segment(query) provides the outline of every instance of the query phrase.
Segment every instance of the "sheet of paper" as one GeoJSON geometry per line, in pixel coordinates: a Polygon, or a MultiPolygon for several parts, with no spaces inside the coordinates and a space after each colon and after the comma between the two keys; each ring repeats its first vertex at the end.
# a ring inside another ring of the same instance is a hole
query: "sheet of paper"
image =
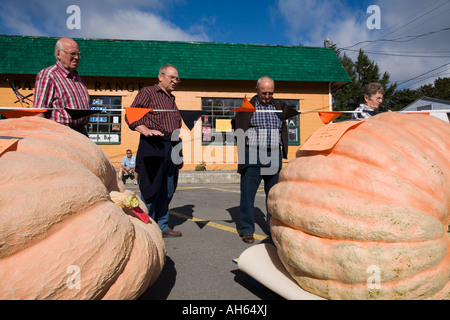
{"type": "Polygon", "coordinates": [[[216,131],[221,132],[232,132],[232,128],[231,119],[216,119],[216,131]]]}
{"type": "Polygon", "coordinates": [[[303,151],[325,151],[330,149],[334,147],[335,145],[349,129],[353,128],[363,123],[365,120],[360,120],[356,121],[345,121],[336,123],[332,123],[325,126],[317,130],[299,149],[303,151]]]}
{"type": "Polygon", "coordinates": [[[15,151],[17,147],[17,142],[21,139],[10,139],[0,138],[0,156],[9,151],[15,151]]]}
{"type": "Polygon", "coordinates": [[[276,247],[271,244],[260,244],[253,246],[243,252],[238,259],[238,268],[266,287],[280,296],[288,300],[326,300],[318,296],[310,293],[302,289],[295,281],[284,267],[278,256],[276,247]]]}

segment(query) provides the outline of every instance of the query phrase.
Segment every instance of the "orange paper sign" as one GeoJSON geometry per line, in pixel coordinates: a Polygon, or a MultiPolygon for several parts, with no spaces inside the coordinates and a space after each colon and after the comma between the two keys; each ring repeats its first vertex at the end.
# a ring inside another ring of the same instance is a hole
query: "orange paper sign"
{"type": "Polygon", "coordinates": [[[17,141],[18,143],[19,139],[7,139],[1,138],[0,141],[0,156],[9,151],[15,151],[17,147],[17,141]]]}
{"type": "Polygon", "coordinates": [[[358,121],[347,121],[336,123],[329,124],[321,128],[314,133],[299,149],[303,151],[325,151],[330,149],[334,147],[335,145],[349,129],[359,125],[365,121],[363,119],[358,121]]]}

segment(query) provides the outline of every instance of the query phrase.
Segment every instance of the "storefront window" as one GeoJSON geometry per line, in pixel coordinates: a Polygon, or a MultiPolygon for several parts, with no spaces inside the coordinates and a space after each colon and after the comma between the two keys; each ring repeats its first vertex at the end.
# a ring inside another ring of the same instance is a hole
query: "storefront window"
{"type": "Polygon", "coordinates": [[[212,143],[221,144],[234,144],[233,132],[231,126],[231,120],[235,113],[235,112],[230,111],[242,106],[243,99],[212,98],[211,98],[202,98],[202,110],[207,112],[207,115],[202,117],[202,144],[208,144],[212,143]]]}
{"type": "MultiPolygon", "coordinates": [[[[208,113],[202,117],[202,144],[206,145],[211,143],[218,144],[234,144],[235,141],[231,124],[231,120],[234,116],[235,112],[230,111],[242,106],[243,99],[223,98],[202,98],[202,110],[208,113]]],[[[289,145],[299,145],[300,138],[299,129],[299,117],[298,115],[287,120],[289,136],[289,145]]],[[[299,107],[299,100],[280,100],[297,110],[299,107]]]]}
{"type": "MultiPolygon", "coordinates": [[[[292,117],[287,120],[288,130],[289,145],[300,145],[300,140],[299,119],[299,115],[292,117]]],[[[281,99],[279,100],[285,103],[289,106],[297,110],[299,110],[299,100],[283,100],[281,99]]]]}
{"type": "Polygon", "coordinates": [[[122,98],[115,96],[91,96],[91,100],[90,103],[91,109],[99,110],[99,113],[90,116],[88,131],[89,138],[97,144],[120,144],[121,140],[121,124],[122,114],[121,110],[122,104],[122,98]]]}

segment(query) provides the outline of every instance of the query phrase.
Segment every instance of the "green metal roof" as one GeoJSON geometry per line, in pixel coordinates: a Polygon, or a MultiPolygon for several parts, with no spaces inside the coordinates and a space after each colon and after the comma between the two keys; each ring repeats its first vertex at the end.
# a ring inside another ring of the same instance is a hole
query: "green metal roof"
{"type": "MultiPolygon", "coordinates": [[[[161,41],[116,40],[96,39],[77,39],[76,40],[83,55],[78,70],[82,76],[121,77],[144,77],[155,78],[161,65],[166,64],[173,64],[177,66],[181,77],[185,79],[253,80],[257,79],[262,76],[269,76],[278,81],[309,81],[338,82],[347,83],[351,81],[332,49],[325,48],[270,45],[161,41]]],[[[39,37],[0,35],[0,73],[9,74],[36,74],[42,69],[55,63],[54,46],[58,38],[50,37],[39,37]]]]}

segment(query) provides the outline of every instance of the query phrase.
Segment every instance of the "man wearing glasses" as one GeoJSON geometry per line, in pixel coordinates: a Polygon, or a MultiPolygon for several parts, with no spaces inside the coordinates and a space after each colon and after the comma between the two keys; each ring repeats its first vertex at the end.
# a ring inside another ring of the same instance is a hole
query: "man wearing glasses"
{"type": "Polygon", "coordinates": [[[118,176],[119,180],[122,180],[125,185],[126,176],[133,176],[134,178],[134,184],[137,185],[138,183],[137,178],[138,180],[138,175],[136,171],[135,170],[136,162],[136,158],[133,154],[132,156],[132,152],[129,148],[126,152],[126,156],[123,157],[119,171],[118,176]]]}
{"type": "Polygon", "coordinates": [[[182,236],[181,232],[172,230],[169,226],[169,206],[177,185],[179,168],[172,160],[172,151],[180,141],[172,142],[172,133],[181,128],[182,123],[181,116],[175,102],[175,97],[172,93],[180,82],[177,68],[172,65],[165,65],[160,68],[158,76],[158,84],[146,87],[140,90],[130,108],[145,108],[155,110],[149,112],[139,120],[131,123],[125,118],[130,129],[140,133],[140,140],[136,158],[136,170],[140,178],[139,186],[142,198],[146,204],[151,218],[158,223],[164,237],[178,237],[182,236]]]}
{"type": "MultiPolygon", "coordinates": [[[[257,191],[262,180],[264,180],[264,188],[266,199],[271,188],[277,183],[282,164],[282,158],[287,158],[288,144],[288,133],[284,113],[288,109],[285,104],[273,98],[275,87],[274,80],[268,77],[262,77],[257,82],[256,88],[257,94],[249,101],[255,108],[256,112],[237,112],[231,123],[236,135],[240,134],[236,130],[241,129],[245,134],[245,146],[240,146],[238,137],[238,171],[241,175],[240,188],[240,220],[241,224],[240,235],[243,241],[250,244],[254,242],[254,204],[257,191]]],[[[267,224],[269,230],[270,215],[267,211],[267,224]]]]}
{"type": "Polygon", "coordinates": [[[34,107],[37,108],[48,108],[53,109],[39,115],[41,116],[50,119],[67,126],[87,136],[86,127],[89,121],[89,117],[73,120],[64,108],[75,109],[90,109],[89,102],[89,93],[77,71],[81,55],[78,44],[73,39],[67,38],[60,38],[55,45],[55,56],[57,61],[55,65],[46,68],[40,71],[36,77],[34,107]]]}

